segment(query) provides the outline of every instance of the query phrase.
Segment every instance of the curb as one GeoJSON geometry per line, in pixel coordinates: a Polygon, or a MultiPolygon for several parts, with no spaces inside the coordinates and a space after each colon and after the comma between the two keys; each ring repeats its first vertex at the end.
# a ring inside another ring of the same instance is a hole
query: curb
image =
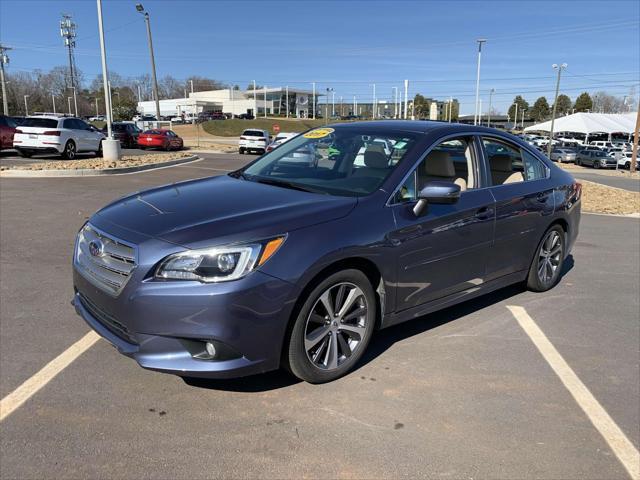
{"type": "Polygon", "coordinates": [[[612,217],[625,218],[640,219],[640,213],[618,214],[595,212],[582,211],[581,213],[583,214],[592,215],[603,216],[612,217]]]}
{"type": "Polygon", "coordinates": [[[95,176],[114,175],[134,173],[156,169],[164,168],[177,165],[202,160],[197,154],[192,156],[165,162],[130,167],[126,167],[106,169],[85,169],[53,170],[20,170],[20,169],[0,171],[0,177],[19,178],[28,178],[67,177],[80,177],[95,176]]]}

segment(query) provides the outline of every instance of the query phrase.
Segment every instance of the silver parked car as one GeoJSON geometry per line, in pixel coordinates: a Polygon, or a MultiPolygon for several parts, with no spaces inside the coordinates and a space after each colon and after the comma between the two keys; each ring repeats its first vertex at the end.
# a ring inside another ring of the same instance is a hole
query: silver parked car
{"type": "Polygon", "coordinates": [[[562,163],[575,163],[576,158],[576,154],[574,150],[563,148],[557,148],[552,150],[550,157],[551,161],[556,161],[562,163]]]}

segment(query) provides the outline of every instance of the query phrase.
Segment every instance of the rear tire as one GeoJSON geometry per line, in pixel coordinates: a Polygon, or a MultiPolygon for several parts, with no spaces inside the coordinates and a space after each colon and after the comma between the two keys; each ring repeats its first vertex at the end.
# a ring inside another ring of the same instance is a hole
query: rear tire
{"type": "Polygon", "coordinates": [[[99,147],[97,151],[95,153],[96,157],[101,158],[103,157],[103,144],[101,140],[99,146],[99,147]]]}
{"type": "Polygon", "coordinates": [[[239,154],[245,154],[245,149],[243,148],[239,148],[239,154]]]}
{"type": "Polygon", "coordinates": [[[297,377],[310,383],[324,383],[337,379],[352,370],[364,353],[374,330],[377,312],[377,304],[374,291],[367,276],[359,270],[347,269],[333,274],[317,284],[310,292],[298,311],[284,350],[284,364],[297,377]]]}
{"type": "Polygon", "coordinates": [[[62,153],[62,157],[67,160],[74,160],[76,157],[76,147],[75,143],[71,140],[69,140],[66,144],[63,152],[62,153]]]}
{"type": "Polygon", "coordinates": [[[527,280],[527,288],[535,292],[543,292],[551,289],[558,283],[563,265],[565,256],[565,240],[566,236],[562,227],[556,224],[546,231],[536,249],[534,257],[531,263],[527,280]]]}
{"type": "Polygon", "coordinates": [[[600,163],[601,162],[596,160],[596,161],[593,162],[593,168],[595,169],[599,169],[601,167],[600,163]]]}

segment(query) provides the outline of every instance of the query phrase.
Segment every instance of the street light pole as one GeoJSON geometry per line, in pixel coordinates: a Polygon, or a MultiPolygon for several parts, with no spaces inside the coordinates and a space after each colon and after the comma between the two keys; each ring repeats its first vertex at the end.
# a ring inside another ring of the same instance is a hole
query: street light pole
{"type": "Polygon", "coordinates": [[[75,115],[77,118],[78,114],[77,100],[76,91],[76,87],[74,86],[72,87],[73,91],[73,94],[74,106],[75,115]]]}
{"type": "Polygon", "coordinates": [[[397,87],[393,86],[392,89],[394,92],[394,118],[398,119],[398,91],[397,87]]]}
{"type": "Polygon", "coordinates": [[[111,107],[111,103],[110,86],[108,82],[108,72],[106,56],[106,50],[102,12],[102,0],[97,0],[97,6],[99,34],[101,56],[101,60],[103,87],[105,104],[105,110],[107,130],[107,137],[102,142],[102,152],[104,160],[120,160],[120,145],[119,141],[113,138],[112,123],[113,121],[111,107]]]}
{"type": "Polygon", "coordinates": [[[25,116],[28,116],[28,107],[27,98],[31,95],[24,95],[25,112],[25,116]]]}
{"type": "Polygon", "coordinates": [[[495,91],[496,90],[492,88],[490,91],[489,100],[489,109],[488,113],[487,126],[490,127],[492,108],[492,97],[495,91]]]}
{"type": "Polygon", "coordinates": [[[376,91],[376,84],[374,83],[372,84],[373,90],[373,94],[372,113],[372,119],[375,119],[377,115],[376,116],[377,112],[376,91]]]}
{"type": "Polygon", "coordinates": [[[71,103],[72,97],[67,96],[68,104],[68,113],[70,117],[72,114],[72,110],[71,103]]]}
{"type": "Polygon", "coordinates": [[[256,82],[257,81],[253,80],[253,87],[254,107],[253,118],[256,119],[257,119],[258,114],[257,103],[257,99],[256,82]]]}
{"type": "Polygon", "coordinates": [[[286,118],[289,118],[289,109],[290,111],[289,102],[289,88],[288,86],[284,87],[286,88],[286,118]]]}
{"type": "Polygon", "coordinates": [[[527,110],[525,109],[522,110],[521,125],[521,130],[524,130],[524,122],[525,114],[527,110]]]}
{"type": "Polygon", "coordinates": [[[478,47],[477,70],[476,87],[475,110],[474,121],[474,125],[478,124],[477,123],[479,110],[479,94],[480,76],[481,56],[482,44],[486,42],[486,39],[477,39],[478,47]]]}
{"type": "Polygon", "coordinates": [[[97,96],[95,99],[96,113],[96,117],[100,116],[99,115],[99,113],[98,100],[99,100],[97,96]]]}
{"type": "Polygon", "coordinates": [[[404,83],[404,117],[405,121],[407,119],[408,111],[408,90],[409,80],[405,78],[404,83]]]}
{"type": "Polygon", "coordinates": [[[315,119],[316,115],[316,83],[314,82],[312,82],[312,87],[313,89],[312,94],[313,92],[312,101],[313,99],[312,108],[312,119],[316,120],[315,119]]]}
{"type": "Polygon", "coordinates": [[[54,93],[51,94],[52,98],[52,100],[53,112],[55,116],[56,112],[55,97],[54,93]]]}
{"type": "Polygon", "coordinates": [[[516,127],[517,128],[518,110],[518,104],[516,103],[514,103],[515,107],[514,124],[514,131],[516,127]]]}
{"type": "Polygon", "coordinates": [[[150,53],[151,65],[152,69],[153,91],[156,107],[156,120],[160,122],[160,107],[159,100],[157,79],[156,74],[156,69],[154,56],[152,36],[150,24],[150,18],[149,13],[145,11],[143,6],[140,3],[136,5],[136,9],[139,13],[143,14],[145,21],[147,30],[148,42],[150,53]]]}
{"type": "Polygon", "coordinates": [[[264,96],[264,118],[267,118],[267,89],[266,84],[263,88],[264,96]]]}
{"type": "Polygon", "coordinates": [[[554,125],[556,113],[557,105],[557,101],[559,90],[562,69],[566,69],[567,65],[568,64],[564,63],[560,65],[554,64],[551,66],[558,71],[554,101],[552,113],[551,125],[550,130],[549,141],[547,150],[547,154],[550,159],[551,153],[553,140],[554,130],[554,125]]]}

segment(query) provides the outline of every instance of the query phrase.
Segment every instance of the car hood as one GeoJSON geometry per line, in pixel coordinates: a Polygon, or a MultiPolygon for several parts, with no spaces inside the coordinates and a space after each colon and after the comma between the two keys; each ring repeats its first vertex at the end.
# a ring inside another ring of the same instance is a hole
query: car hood
{"type": "Polygon", "coordinates": [[[294,230],[340,218],[348,214],[357,205],[357,197],[341,197],[304,192],[225,176],[220,176],[174,184],[136,193],[116,201],[97,212],[94,218],[98,227],[106,222],[140,234],[157,238],[190,248],[196,248],[239,241],[250,241],[286,233],[294,230]]]}

